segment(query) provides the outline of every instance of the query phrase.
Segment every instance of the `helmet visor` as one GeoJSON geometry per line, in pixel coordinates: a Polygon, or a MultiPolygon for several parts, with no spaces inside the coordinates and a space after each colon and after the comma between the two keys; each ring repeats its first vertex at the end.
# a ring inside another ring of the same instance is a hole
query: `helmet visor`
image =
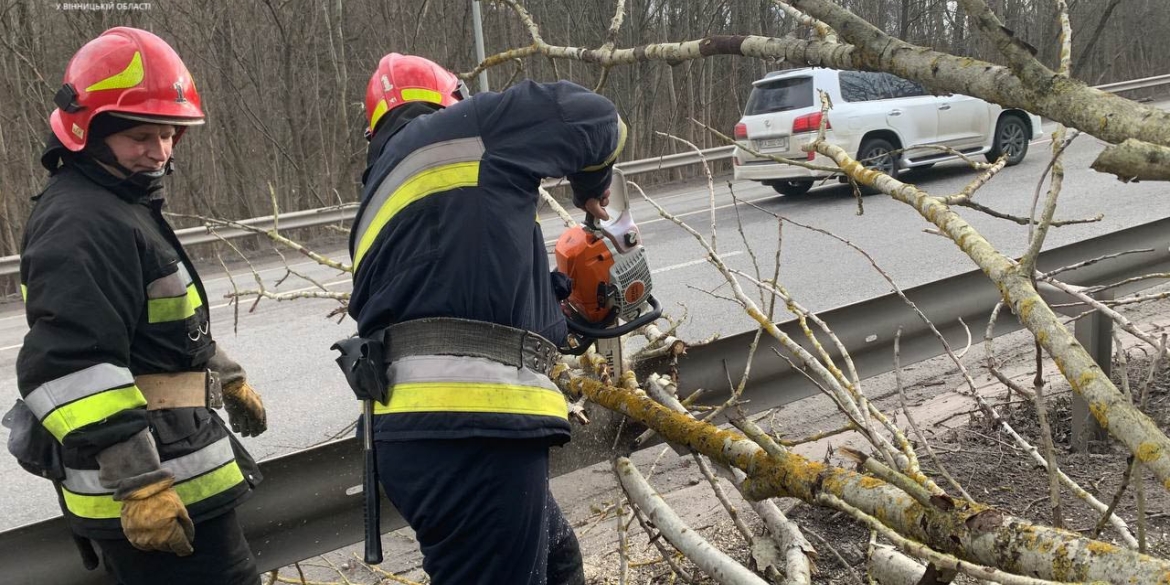
{"type": "Polygon", "coordinates": [[[153,116],[120,112],[106,112],[115,117],[147,123],[181,126],[193,126],[202,125],[206,122],[201,118],[183,118],[173,117],[153,116]]]}

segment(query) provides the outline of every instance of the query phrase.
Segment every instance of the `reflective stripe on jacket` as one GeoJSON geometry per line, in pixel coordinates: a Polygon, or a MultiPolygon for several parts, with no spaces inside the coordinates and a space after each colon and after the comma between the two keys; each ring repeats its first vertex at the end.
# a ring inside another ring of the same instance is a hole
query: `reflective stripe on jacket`
{"type": "MultiPolygon", "coordinates": [[[[569,81],[546,84],[525,81],[502,92],[480,94],[436,112],[419,115],[402,125],[384,121],[373,139],[362,200],[349,241],[355,269],[349,312],[364,337],[394,323],[429,317],[455,317],[496,323],[537,333],[555,343],[562,343],[567,329],[551,285],[547,254],[537,215],[539,182],[545,177],[567,177],[578,201],[600,196],[610,183],[611,167],[624,145],[625,127],[611,101],[569,81]]],[[[549,398],[554,388],[544,375],[511,369],[514,380],[500,370],[498,378],[482,379],[466,372],[481,373],[467,357],[445,361],[446,371],[409,372],[411,384],[394,378],[390,403],[380,410],[378,432],[381,437],[557,436],[568,439],[563,397],[549,398]]]]}
{"type": "MultiPolygon", "coordinates": [[[[189,508],[221,494],[230,494],[231,489],[244,481],[243,473],[235,458],[230,439],[225,436],[201,449],[163,461],[162,467],[174,474],[174,488],[185,506],[189,508]]],[[[70,513],[76,517],[92,520],[119,519],[122,504],[113,499],[111,490],[102,487],[98,479],[99,471],[95,469],[76,469],[65,467],[66,476],[62,484],[63,497],[70,513]]]]}
{"type": "Polygon", "coordinates": [[[529,438],[551,436],[568,438],[567,407],[564,396],[546,375],[524,368],[519,369],[483,358],[452,356],[409,356],[389,365],[388,378],[392,381],[387,404],[375,403],[375,430],[379,440],[400,440],[424,438],[459,438],[470,436],[529,438]]]}
{"type": "Polygon", "coordinates": [[[61,444],[66,477],[62,487],[66,514],[76,532],[90,537],[121,537],[120,505],[98,481],[97,453],[150,427],[163,467],[175,471],[176,489],[194,521],[214,516],[236,505],[250,491],[236,454],[253,462],[232,440],[219,416],[204,407],[149,411],[133,377],[144,374],[203,370],[217,350],[210,331],[206,295],[196,273],[169,225],[161,215],[162,200],[100,185],[81,170],[68,165],[54,172],[32,210],[23,239],[20,274],[29,328],[17,360],[18,387],[31,411],[61,444]]]}

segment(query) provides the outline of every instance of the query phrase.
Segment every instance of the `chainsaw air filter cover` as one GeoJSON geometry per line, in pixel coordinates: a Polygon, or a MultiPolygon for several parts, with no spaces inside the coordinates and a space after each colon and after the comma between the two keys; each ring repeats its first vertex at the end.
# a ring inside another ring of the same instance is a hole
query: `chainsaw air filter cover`
{"type": "MultiPolygon", "coordinates": [[[[639,245],[626,245],[623,253],[608,237],[600,237],[580,226],[567,229],[556,242],[555,253],[558,270],[572,278],[573,286],[567,302],[572,309],[589,323],[600,324],[610,320],[615,313],[627,322],[638,316],[651,292],[652,287],[645,249],[639,245]]],[[[637,242],[636,232],[632,239],[637,242]]]]}
{"type": "Polygon", "coordinates": [[[576,226],[564,231],[556,243],[555,250],[557,268],[572,280],[572,291],[566,302],[579,316],[589,323],[600,324],[610,318],[612,306],[609,284],[611,271],[614,266],[614,257],[606,243],[606,239],[596,237],[581,226],[576,226]]]}

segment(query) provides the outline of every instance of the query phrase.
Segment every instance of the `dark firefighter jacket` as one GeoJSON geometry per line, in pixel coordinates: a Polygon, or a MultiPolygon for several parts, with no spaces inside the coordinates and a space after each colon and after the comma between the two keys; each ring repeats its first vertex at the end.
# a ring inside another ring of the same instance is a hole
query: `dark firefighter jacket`
{"type": "MultiPolygon", "coordinates": [[[[611,101],[570,82],[543,84],[525,81],[502,92],[479,94],[442,110],[409,113],[408,121],[386,120],[373,138],[363,197],[349,241],[355,269],[349,310],[364,337],[394,323],[429,317],[453,317],[490,322],[535,332],[555,343],[562,343],[567,329],[552,288],[544,239],[537,218],[539,181],[547,177],[568,177],[577,203],[602,195],[610,183],[611,167],[625,141],[625,128],[611,101]]],[[[377,438],[384,440],[477,437],[547,437],[562,443],[569,437],[565,399],[544,374],[474,358],[446,356],[413,356],[390,365],[391,392],[388,403],[375,406],[377,438]]]]}
{"type": "Polygon", "coordinates": [[[100,482],[96,454],[149,428],[164,468],[174,474],[175,487],[195,523],[233,508],[250,491],[246,478],[255,464],[227,431],[218,416],[205,407],[146,411],[145,400],[134,380],[137,375],[202,370],[217,351],[209,329],[209,311],[203,286],[170,226],[161,215],[162,199],[144,189],[117,182],[88,159],[81,157],[59,168],[55,167],[29,218],[22,243],[20,277],[29,328],[17,360],[18,389],[32,412],[60,443],[66,478],[61,483],[65,513],[76,533],[95,538],[121,538],[120,505],[100,482]]]}

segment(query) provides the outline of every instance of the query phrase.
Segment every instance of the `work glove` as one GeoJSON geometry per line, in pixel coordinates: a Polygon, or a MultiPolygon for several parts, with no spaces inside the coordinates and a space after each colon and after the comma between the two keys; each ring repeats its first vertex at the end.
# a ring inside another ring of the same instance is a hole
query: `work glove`
{"type": "Polygon", "coordinates": [[[223,386],[222,391],[225,408],[228,414],[232,430],[246,437],[257,436],[266,430],[266,413],[259,394],[243,378],[231,382],[223,386]]]}
{"type": "Polygon", "coordinates": [[[132,491],[122,500],[121,521],[124,534],[132,545],[140,550],[170,552],[180,556],[187,556],[193,553],[194,526],[185,507],[173,487],[174,478],[167,478],[132,491]]]}

